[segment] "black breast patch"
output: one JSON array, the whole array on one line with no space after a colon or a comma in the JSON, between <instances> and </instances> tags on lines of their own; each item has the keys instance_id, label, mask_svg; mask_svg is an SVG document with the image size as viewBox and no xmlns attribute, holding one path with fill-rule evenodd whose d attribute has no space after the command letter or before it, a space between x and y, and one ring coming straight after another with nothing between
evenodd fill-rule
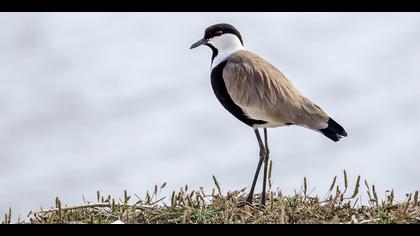
<instances>
[{"instance_id":1,"label":"black breast patch","mask_svg":"<svg viewBox=\"0 0 420 236\"><path fill-rule=\"evenodd\" d=\"M214 92L216 96L225 109L226 109L239 120L252 127L253 125L260 124L266 124L266 121L252 119L246 116L243 110L237 105L233 101L228 93L223 77L223 70L228 61L222 62L214 68L211 73L211 84Z\"/></svg>"}]
</instances>

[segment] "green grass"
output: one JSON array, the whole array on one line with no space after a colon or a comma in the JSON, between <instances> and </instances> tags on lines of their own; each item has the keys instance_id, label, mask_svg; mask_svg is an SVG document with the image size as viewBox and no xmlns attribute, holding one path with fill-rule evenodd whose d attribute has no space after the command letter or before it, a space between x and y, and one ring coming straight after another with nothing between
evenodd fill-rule
<instances>
[{"instance_id":1,"label":"green grass","mask_svg":"<svg viewBox=\"0 0 420 236\"><path fill-rule=\"evenodd\" d=\"M340 223L349 224L409 224L420 223L420 215L419 192L406 195L406 199L401 202L394 201L394 191L388 191L384 200L379 200L374 186L369 185L366 181L362 187L360 175L356 180L353 189L349 189L348 173L344 172L343 177L344 186L337 186L337 176L333 180L330 188L324 197L313 196L309 193L306 178L300 191L291 196L285 196L279 191L269 190L267 206L258 206L261 197L256 194L254 200L257 205L238 208L237 204L245 199L245 189L237 191L232 191L222 194L220 185L214 177L215 187L209 195L201 189L189 191L187 185L170 196L161 198L158 193L167 185L155 186L154 190L141 198L136 195L132 196L125 191L121 200L116 200L110 196L103 196L98 191L96 202L87 202L78 206L64 206L57 197L54 208L30 213L28 220L15 223L46 224L107 224L119 220L125 223L134 224L258 224L336 224ZM11 210L4 217L3 223L11 223ZM362 194L364 199L368 199L368 203L364 205L360 204ZM363 188L367 191L360 193Z\"/></svg>"}]
</instances>

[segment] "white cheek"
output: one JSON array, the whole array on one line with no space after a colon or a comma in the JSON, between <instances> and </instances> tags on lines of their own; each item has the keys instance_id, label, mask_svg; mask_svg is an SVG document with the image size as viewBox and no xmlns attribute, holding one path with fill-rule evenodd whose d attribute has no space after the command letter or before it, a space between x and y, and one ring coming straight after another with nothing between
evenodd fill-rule
<instances>
[{"instance_id":1,"label":"white cheek","mask_svg":"<svg viewBox=\"0 0 420 236\"><path fill-rule=\"evenodd\" d=\"M225 43L224 42L223 38L222 40L223 35L221 36L215 37L211 39L210 39L209 43L216 48L223 48Z\"/></svg>"},{"instance_id":2,"label":"white cheek","mask_svg":"<svg viewBox=\"0 0 420 236\"><path fill-rule=\"evenodd\" d=\"M218 51L217 55L214 59L212 65L212 69L225 60L231 55L236 52L244 49L241 42L237 36L232 34L225 34L220 36L212 38L208 43L215 47Z\"/></svg>"},{"instance_id":3,"label":"white cheek","mask_svg":"<svg viewBox=\"0 0 420 236\"><path fill-rule=\"evenodd\" d=\"M241 43L240 41L236 35L230 34L222 34L224 35L213 37L215 38L210 39L209 43L215 47L219 50L222 50L231 48L235 48L243 45Z\"/></svg>"}]
</instances>

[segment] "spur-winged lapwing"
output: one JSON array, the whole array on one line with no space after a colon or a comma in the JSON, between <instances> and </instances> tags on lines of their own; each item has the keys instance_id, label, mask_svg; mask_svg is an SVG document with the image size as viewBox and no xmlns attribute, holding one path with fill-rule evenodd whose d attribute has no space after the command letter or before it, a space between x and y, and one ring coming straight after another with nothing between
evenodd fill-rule
<instances>
[{"instance_id":1,"label":"spur-winged lapwing","mask_svg":"<svg viewBox=\"0 0 420 236\"><path fill-rule=\"evenodd\" d=\"M260 158L248 197L243 204L252 204L252 199L255 187L262 164L264 163L264 170L263 189L260 203L265 204L265 198L267 174L267 168L269 156L267 128L295 125L307 128L319 132L334 141L339 141L343 136L347 136L346 130L331 118L318 106L302 95L285 76L275 67L257 55L245 49L241 35L237 29L229 24L217 24L207 28L203 38L192 45L190 50L204 44L212 49L211 84L216 96L223 106L235 117L247 125L253 128L260 148ZM264 143L259 132L259 128L264 129Z\"/></svg>"}]
</instances>

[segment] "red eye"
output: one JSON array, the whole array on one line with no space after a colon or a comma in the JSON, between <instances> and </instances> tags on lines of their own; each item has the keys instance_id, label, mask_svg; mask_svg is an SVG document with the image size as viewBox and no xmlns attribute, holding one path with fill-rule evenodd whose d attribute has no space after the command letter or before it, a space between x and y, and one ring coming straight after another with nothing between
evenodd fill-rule
<instances>
[{"instance_id":1,"label":"red eye","mask_svg":"<svg viewBox=\"0 0 420 236\"><path fill-rule=\"evenodd\" d=\"M221 36L223 33L223 31L216 31L215 35L217 36Z\"/></svg>"}]
</instances>

